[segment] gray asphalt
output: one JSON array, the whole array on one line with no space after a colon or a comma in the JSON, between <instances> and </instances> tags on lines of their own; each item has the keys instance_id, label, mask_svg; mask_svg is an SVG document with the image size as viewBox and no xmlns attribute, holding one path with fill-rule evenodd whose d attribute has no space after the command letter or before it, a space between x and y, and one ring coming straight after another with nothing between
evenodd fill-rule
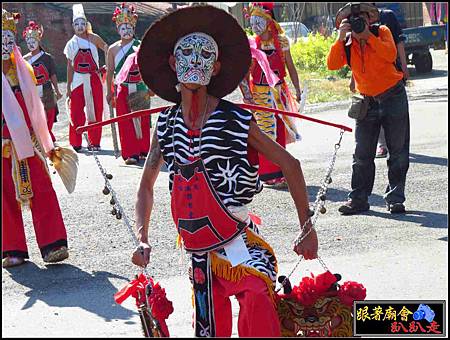
<instances>
[{"instance_id":1,"label":"gray asphalt","mask_svg":"<svg viewBox=\"0 0 450 340\"><path fill-rule=\"evenodd\" d=\"M448 60L443 51L433 51L434 69L431 74L418 76L411 67L412 79L407 87L410 103L411 135L411 152L406 191L406 215L393 216L385 210L382 196L387 182L386 159L376 159L376 178L373 193L370 199L371 211L357 216L340 216L336 209L346 198L350 187L352 154L354 149L353 133L344 134L327 196L327 213L319 217L317 225L321 257L331 271L341 273L343 281L352 280L363 283L367 289L367 299L375 300L402 299L423 299L448 300ZM103 180L91 154L82 152L76 189L72 195L67 194L59 178L53 177L55 189L58 195L69 238L70 258L61 264L45 265L40 256L32 227L30 212L23 212L31 259L26 265L8 270L2 269L2 331L4 337L141 337L140 322L132 300L128 300L121 306L114 303L113 294L138 272L129 259L134 244L125 226L110 214L109 198L102 194ZM151 243L153 247L150 271L166 290L175 307L175 312L169 317L168 324L172 337L192 336L190 292L187 276L187 260L175 246L176 232L171 219L168 186L168 174L163 171L158 178L155 190L156 201L151 221ZM262 232L277 254L281 274L287 274L296 263L296 255L290 248L299 226L293 203L288 191L266 188L254 200L250 209L263 219ZM339 136L339 130L305 121L300 124L303 141L287 147L301 162L311 202L315 197ZM126 212L134 219L134 202L143 164L128 166L113 156L109 127L105 129L100 159L105 168L114 175L112 183ZM307 113L314 117L354 127L354 123L346 114L347 101L307 106ZM295 284L311 272L319 273L322 269L318 261L301 262L291 280ZM67 118L61 113L61 121L55 124L56 135L62 145L67 144ZM237 304L233 301L234 322L237 318ZM234 93L227 98L238 100L238 94ZM154 100L154 107L164 103Z\"/></svg>"}]
</instances>

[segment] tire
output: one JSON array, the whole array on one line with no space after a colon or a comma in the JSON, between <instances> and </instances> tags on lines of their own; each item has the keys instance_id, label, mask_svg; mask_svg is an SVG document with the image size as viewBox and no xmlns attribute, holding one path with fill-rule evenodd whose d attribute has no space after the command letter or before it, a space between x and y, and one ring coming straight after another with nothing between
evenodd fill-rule
<instances>
[{"instance_id":1,"label":"tire","mask_svg":"<svg viewBox=\"0 0 450 340\"><path fill-rule=\"evenodd\" d=\"M432 71L433 64L432 59L431 53L429 51L423 54L417 54L414 58L413 56L415 68L418 74L419 73L428 73Z\"/></svg>"}]
</instances>

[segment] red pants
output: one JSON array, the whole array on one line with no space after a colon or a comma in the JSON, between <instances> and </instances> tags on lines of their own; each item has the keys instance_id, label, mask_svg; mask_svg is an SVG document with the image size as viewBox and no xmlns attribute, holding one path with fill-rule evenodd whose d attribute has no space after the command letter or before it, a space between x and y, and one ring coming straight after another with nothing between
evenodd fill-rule
<instances>
[{"instance_id":1,"label":"red pants","mask_svg":"<svg viewBox=\"0 0 450 340\"><path fill-rule=\"evenodd\" d=\"M241 281L234 282L213 276L213 290L214 312L216 324L216 337L231 337L232 331L232 317L231 302L229 297L235 295L239 303L240 309L238 323L238 331L239 337L280 337L281 334L278 315L268 292L266 283L261 279L253 275L243 276Z\"/></svg>"},{"instance_id":2,"label":"red pants","mask_svg":"<svg viewBox=\"0 0 450 340\"><path fill-rule=\"evenodd\" d=\"M58 108L54 107L56 108L52 108L46 111L47 119L47 123L49 132L51 136L53 142L57 141L52 132L52 128L55 120L56 113L56 109Z\"/></svg>"},{"instance_id":3,"label":"red pants","mask_svg":"<svg viewBox=\"0 0 450 340\"><path fill-rule=\"evenodd\" d=\"M31 211L37 242L43 256L55 247L62 246L67 246L67 236L59 204L49 176L41 159L36 155L27 159L30 170L32 188L34 195L31 199ZM2 259L9 255L28 258L28 253L23 223L21 207L16 198L15 188L12 177L12 164L11 158L3 158L2 191Z\"/></svg>"},{"instance_id":4,"label":"red pants","mask_svg":"<svg viewBox=\"0 0 450 340\"><path fill-rule=\"evenodd\" d=\"M133 121L130 119L118 123L122 157L125 160L132 156L147 155L150 148L150 116L140 117L141 121L142 139L137 139L135 132ZM118 88L118 93L116 101L116 110L117 116L121 116L131 112L127 102L128 94L128 89L125 85Z\"/></svg>"},{"instance_id":5,"label":"red pants","mask_svg":"<svg viewBox=\"0 0 450 340\"><path fill-rule=\"evenodd\" d=\"M72 146L77 147L82 146L82 135L76 133L76 128L85 124L86 118L84 111L85 102L83 88L82 84L71 92L70 101L70 115L74 126L69 125L69 141ZM91 76L90 80L93 96L94 105L96 121L98 122L102 121L103 111L103 88L99 76L94 72ZM88 137L92 145L96 146L100 146L100 142L102 133L102 127L88 130Z\"/></svg>"},{"instance_id":6,"label":"red pants","mask_svg":"<svg viewBox=\"0 0 450 340\"><path fill-rule=\"evenodd\" d=\"M267 159L261 154L259 154L259 176L262 181L266 181L274 179L278 179L284 177L280 167ZM281 118L280 119L277 115L276 119L277 129L277 135L276 142L284 148L286 148L286 129L284 123Z\"/></svg>"}]
</instances>

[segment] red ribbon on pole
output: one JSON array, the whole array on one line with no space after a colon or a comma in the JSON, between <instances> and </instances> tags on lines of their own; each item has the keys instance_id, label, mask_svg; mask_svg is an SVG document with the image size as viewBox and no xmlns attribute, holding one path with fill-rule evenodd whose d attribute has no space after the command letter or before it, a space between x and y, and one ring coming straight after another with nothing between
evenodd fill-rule
<instances>
[{"instance_id":1,"label":"red ribbon on pole","mask_svg":"<svg viewBox=\"0 0 450 340\"><path fill-rule=\"evenodd\" d=\"M255 105L249 104L236 104L241 108L253 110L273 112L274 113L303 119L308 120L313 122L338 128L348 132L352 132L352 129L346 126L314 118L307 116L294 112L287 111ZM156 113L158 113L172 106L165 106L152 109L142 110L136 111L114 118L100 122L82 126L77 128L76 131L79 135L80 134L87 130L99 127L113 123L122 121L142 116L150 115Z\"/></svg>"}]
</instances>

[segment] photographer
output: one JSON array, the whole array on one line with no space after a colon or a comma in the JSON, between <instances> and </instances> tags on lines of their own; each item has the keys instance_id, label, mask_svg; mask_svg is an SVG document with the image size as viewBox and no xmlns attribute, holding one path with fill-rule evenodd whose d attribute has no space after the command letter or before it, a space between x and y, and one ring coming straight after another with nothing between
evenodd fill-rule
<instances>
[{"instance_id":1,"label":"photographer","mask_svg":"<svg viewBox=\"0 0 450 340\"><path fill-rule=\"evenodd\" d=\"M347 65L351 67L355 83L355 88L364 98L358 106L358 114L354 116L356 120L355 134L356 146L353 158L351 188L348 202L339 208L339 212L344 215L356 214L369 209L368 198L372 192L375 175L375 166L374 162L380 126L384 128L387 146L389 150L389 156L387 161L389 182L384 195L388 210L392 213L404 213L405 189L406 174L409 167L409 117L408 102L403 80L404 74L395 67L397 51L392 35L388 27L383 25L374 25L379 19L378 9L370 3L349 3L338 11L336 18L336 26L339 30L338 39L332 46L327 58L327 65L330 70L337 70Z\"/></svg>"}]
</instances>

